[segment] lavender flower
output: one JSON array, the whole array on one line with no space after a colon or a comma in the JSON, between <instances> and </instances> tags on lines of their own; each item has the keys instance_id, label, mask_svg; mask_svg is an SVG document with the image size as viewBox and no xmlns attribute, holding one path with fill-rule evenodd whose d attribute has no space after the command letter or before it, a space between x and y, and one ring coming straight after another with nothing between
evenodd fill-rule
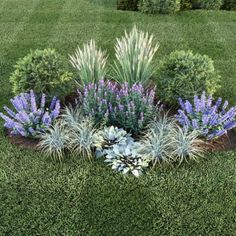
<instances>
[{"instance_id":1,"label":"lavender flower","mask_svg":"<svg viewBox=\"0 0 236 236\"><path fill-rule=\"evenodd\" d=\"M15 112L6 106L4 106L4 110L7 112L7 116L0 112L0 117L5 121L4 126L11 130L11 135L20 135L26 137L35 137L38 133L43 132L46 128L50 126L55 119L59 116L60 110L60 101L54 98L51 103L50 108L45 108L46 101L46 97L43 93L39 104L37 104L37 99L35 94L31 89L30 93L23 93L17 96L10 100L12 104L15 109ZM47 112L44 111L47 110Z\"/></svg>"},{"instance_id":2,"label":"lavender flower","mask_svg":"<svg viewBox=\"0 0 236 236\"><path fill-rule=\"evenodd\" d=\"M207 99L205 92L200 96L202 97L195 96L193 106L188 100L184 103L180 97L179 102L181 108L178 112L177 119L180 125L186 130L192 131L193 130L198 130L204 136L208 139L212 139L217 138L227 133L227 131L236 127L236 107L233 107L226 111L228 104L227 100L224 102L222 107L222 98L218 98L218 100L214 103L212 98L210 95Z\"/></svg>"},{"instance_id":3,"label":"lavender flower","mask_svg":"<svg viewBox=\"0 0 236 236\"><path fill-rule=\"evenodd\" d=\"M143 84L138 83L131 86L126 83L120 85L115 82L109 81L100 81L96 84L88 84L81 93L80 98L80 102L83 111L86 116L91 116L92 113L96 122L104 121L108 125L113 125L118 126L133 132L138 133L156 114L157 107L154 103L154 99L155 89L145 90L142 85Z\"/></svg>"}]
</instances>

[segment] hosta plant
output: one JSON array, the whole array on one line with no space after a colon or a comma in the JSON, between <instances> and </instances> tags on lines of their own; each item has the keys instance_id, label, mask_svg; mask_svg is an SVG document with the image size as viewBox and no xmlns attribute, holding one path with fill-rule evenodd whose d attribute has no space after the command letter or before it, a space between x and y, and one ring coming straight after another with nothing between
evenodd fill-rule
<instances>
[{"instance_id":1,"label":"hosta plant","mask_svg":"<svg viewBox=\"0 0 236 236\"><path fill-rule=\"evenodd\" d=\"M8 113L6 114L0 113L0 116L5 122L4 126L11 131L11 134L15 135L19 135L25 137L35 137L39 133L45 132L45 128L46 129L51 125L52 125L55 120L59 115L60 111L60 101L55 97L53 98L49 107L46 106L46 98L45 94L42 94L41 99L40 100L31 89L30 93L23 93L17 96L10 100L15 110L13 110L4 105L4 110Z\"/></svg>"},{"instance_id":2,"label":"hosta plant","mask_svg":"<svg viewBox=\"0 0 236 236\"><path fill-rule=\"evenodd\" d=\"M64 125L63 123L57 122L52 126L47 128L45 133L40 134L40 141L38 145L42 152L56 160L57 160L61 161L62 159L65 155L65 151L67 150L69 142L70 142L70 134L68 130Z\"/></svg>"},{"instance_id":3,"label":"hosta plant","mask_svg":"<svg viewBox=\"0 0 236 236\"><path fill-rule=\"evenodd\" d=\"M236 107L232 107L229 109L227 109L228 103L226 100L222 105L222 98L220 98L216 101L213 101L212 96L206 96L205 92L200 96L195 95L193 104L189 100L183 101L180 97L179 102L181 108L178 112L177 119L179 123L184 129L189 131L196 130L200 132L202 136L206 137L209 140L217 138L227 133L228 130L233 129L236 125L236 119L235 121L236 113Z\"/></svg>"},{"instance_id":4,"label":"hosta plant","mask_svg":"<svg viewBox=\"0 0 236 236\"><path fill-rule=\"evenodd\" d=\"M76 50L74 55L70 55L70 61L74 68L77 69L79 77L79 85L82 87L92 82L94 83L105 78L107 72L106 68L107 58L106 53L99 48L98 49L94 40L92 40L88 43L84 45L82 49L79 46Z\"/></svg>"},{"instance_id":5,"label":"hosta plant","mask_svg":"<svg viewBox=\"0 0 236 236\"><path fill-rule=\"evenodd\" d=\"M124 173L122 174L126 174L130 172L135 176L137 177L141 175L144 169L148 167L149 163L150 162L143 158L143 156L138 153L138 151L139 143L133 141L133 139L129 139L126 143L118 144L113 145L113 146L105 151L106 155L105 156L105 162L113 168L111 169Z\"/></svg>"},{"instance_id":6,"label":"hosta plant","mask_svg":"<svg viewBox=\"0 0 236 236\"><path fill-rule=\"evenodd\" d=\"M96 123L105 122L106 125L110 126L112 125L120 127L137 134L146 126L148 122L156 116L157 106L155 105L154 98L155 93L153 89L149 90L145 90L143 86L139 83L137 84L133 84L131 87L126 83L119 85L116 83L109 81L105 82L102 80L97 84L92 83L85 87L81 93L79 90L79 99L81 108L86 116L89 116L94 119Z\"/></svg>"},{"instance_id":7,"label":"hosta plant","mask_svg":"<svg viewBox=\"0 0 236 236\"><path fill-rule=\"evenodd\" d=\"M125 32L125 36L118 38L115 46L115 50L116 60L113 68L115 73L114 79L121 83L127 82L129 85L133 85L135 83L146 83L152 76L154 72L154 67L152 63L153 58L155 54L158 49L158 44L153 45L153 35L148 35L150 34L138 30L135 25L130 33Z\"/></svg>"},{"instance_id":8,"label":"hosta plant","mask_svg":"<svg viewBox=\"0 0 236 236\"><path fill-rule=\"evenodd\" d=\"M105 155L105 150L112 147L113 145L118 144L126 144L126 143L128 139L132 139L130 136L124 129L112 126L108 127L104 127L99 133L102 138L103 138L104 142L101 148L97 148L96 151L96 157L101 157Z\"/></svg>"}]
</instances>

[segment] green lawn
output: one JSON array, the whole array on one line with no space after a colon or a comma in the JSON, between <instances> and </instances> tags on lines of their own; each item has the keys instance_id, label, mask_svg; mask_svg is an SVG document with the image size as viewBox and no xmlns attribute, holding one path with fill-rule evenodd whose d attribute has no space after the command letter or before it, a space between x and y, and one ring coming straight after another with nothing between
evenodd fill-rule
<instances>
[{"instance_id":1,"label":"green lawn","mask_svg":"<svg viewBox=\"0 0 236 236\"><path fill-rule=\"evenodd\" d=\"M68 158L62 164L54 163L40 154L32 151L21 150L9 144L1 128L0 133L0 235L69 235L112 236L195 235L236 235L236 156L234 152L212 154L197 163L190 163L176 168L165 166L159 167L138 179L134 177L125 177L112 171L100 161L86 163L79 160ZM195 52L207 54L215 60L215 66L222 76L222 88L219 94L235 105L236 87L236 70L235 66L236 54L236 12L195 11L169 16L161 15L149 16L134 12L115 11L115 0L0 0L0 78L1 82L0 99L0 110L12 95L8 78L17 59L28 53L31 49L53 47L67 57L68 53L72 53L76 46L92 38L96 39L99 45L111 54L110 61L115 57L113 47L116 36L120 36L125 28L130 29L135 22L140 28L153 33L161 46L155 59L157 66L160 58L176 49L191 49Z\"/></svg>"}]
</instances>

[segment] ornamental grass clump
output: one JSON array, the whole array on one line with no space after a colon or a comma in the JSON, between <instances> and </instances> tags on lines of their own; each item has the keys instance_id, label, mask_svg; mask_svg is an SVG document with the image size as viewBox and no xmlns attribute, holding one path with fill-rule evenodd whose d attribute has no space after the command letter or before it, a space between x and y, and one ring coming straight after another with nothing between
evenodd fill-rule
<instances>
[{"instance_id":1,"label":"ornamental grass clump","mask_svg":"<svg viewBox=\"0 0 236 236\"><path fill-rule=\"evenodd\" d=\"M177 162L181 163L185 160L192 159L196 160L197 158L201 156L202 150L201 142L198 137L198 132L194 131L189 133L185 131L177 125L176 121L172 118L167 117L167 115L162 116L164 117L159 117L159 119L151 123L149 128L144 136L140 141L140 145L138 151L142 156L145 160L149 160L152 164L152 166L162 163L172 163Z\"/></svg>"},{"instance_id":2,"label":"ornamental grass clump","mask_svg":"<svg viewBox=\"0 0 236 236\"><path fill-rule=\"evenodd\" d=\"M98 84L91 83L87 86L86 86L82 92L79 91L79 99L81 108L86 116L88 116L94 119L95 123L99 123L103 122L108 126L112 125L117 126L131 132L136 134L140 132L147 124L151 120L156 116L157 108L154 101L155 91L154 89L146 90L144 88L140 83L134 84L130 87L127 82L121 85L114 82L101 80Z\"/></svg>"},{"instance_id":3,"label":"ornamental grass clump","mask_svg":"<svg viewBox=\"0 0 236 236\"><path fill-rule=\"evenodd\" d=\"M70 134L68 130L63 123L59 122L57 122L52 126L47 128L45 132L41 134L40 135L40 141L38 145L39 149L48 156L54 158L52 159L57 160L61 161L65 155L67 148L68 150L68 145L70 141Z\"/></svg>"},{"instance_id":4,"label":"ornamental grass clump","mask_svg":"<svg viewBox=\"0 0 236 236\"><path fill-rule=\"evenodd\" d=\"M94 40L92 40L88 43L84 45L82 49L79 46L76 50L74 55L70 55L70 61L74 68L77 69L79 75L79 79L78 84L82 87L86 86L87 85L92 82L92 83L96 83L100 80L104 79L107 73L106 65L107 63L107 59L106 52L102 51L99 47L98 49Z\"/></svg>"},{"instance_id":5,"label":"ornamental grass clump","mask_svg":"<svg viewBox=\"0 0 236 236\"><path fill-rule=\"evenodd\" d=\"M32 89L29 93L23 93L17 96L10 100L15 110L13 110L4 105L4 109L7 113L7 115L0 113L0 116L5 122L4 126L11 131L11 135L19 135L25 137L36 137L40 133L44 132L51 125L52 125L55 120L59 115L60 111L60 101L55 97L53 98L49 107L46 106L46 95L42 93L41 99L38 99Z\"/></svg>"},{"instance_id":6,"label":"ornamental grass clump","mask_svg":"<svg viewBox=\"0 0 236 236\"><path fill-rule=\"evenodd\" d=\"M69 128L70 136L70 138L69 147L72 153L76 156L80 156L83 158L88 159L92 159L92 158L95 153L95 149L97 148L101 148L104 142L104 138L100 135L99 131L100 130L95 127L94 122L92 119L88 118L84 118L80 120L80 121Z\"/></svg>"},{"instance_id":7,"label":"ornamental grass clump","mask_svg":"<svg viewBox=\"0 0 236 236\"><path fill-rule=\"evenodd\" d=\"M153 35L148 35L150 34L138 30L135 25L130 34L125 31L125 35L121 39L117 38L117 42L115 46L115 50L116 60L113 67L115 75L114 79L121 83L127 82L130 86L136 83L140 83L144 84L151 78L154 73L154 67L152 63L153 58L155 54L158 49L159 45L157 44L153 46Z\"/></svg>"},{"instance_id":8,"label":"ornamental grass clump","mask_svg":"<svg viewBox=\"0 0 236 236\"><path fill-rule=\"evenodd\" d=\"M229 109L227 109L228 105L228 101L225 101L222 105L222 98L218 98L216 102L212 100L212 96L206 97L205 91L201 96L195 95L193 104L187 100L184 102L180 97L179 102L181 107L178 111L177 119L180 125L186 130L190 131L195 130L199 131L201 135L209 140L218 138L223 135L226 134L228 130L233 129L236 125L236 107L232 107Z\"/></svg>"}]
</instances>

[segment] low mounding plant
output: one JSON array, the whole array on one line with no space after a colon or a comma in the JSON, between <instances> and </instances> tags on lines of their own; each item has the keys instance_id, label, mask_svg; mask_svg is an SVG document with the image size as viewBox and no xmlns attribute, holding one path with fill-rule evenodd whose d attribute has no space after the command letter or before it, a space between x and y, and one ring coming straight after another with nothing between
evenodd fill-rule
<instances>
[{"instance_id":1,"label":"low mounding plant","mask_svg":"<svg viewBox=\"0 0 236 236\"><path fill-rule=\"evenodd\" d=\"M24 58L19 60L15 66L15 70L11 76L10 80L13 85L13 92L17 95L23 92L28 92L32 89L37 94L45 93L48 97L53 98L51 97L56 96L60 98L64 98L68 93L70 93L73 87L73 82L72 73L67 72L66 67L62 59L61 55L57 53L54 49L46 49L44 50L40 50L32 51L26 56Z\"/></svg>"},{"instance_id":2,"label":"low mounding plant","mask_svg":"<svg viewBox=\"0 0 236 236\"><path fill-rule=\"evenodd\" d=\"M93 83L95 83L105 78L107 72L106 68L107 58L106 53L101 50L100 48L98 49L96 45L94 40L92 40L88 43L84 45L82 50L79 46L77 49L74 55L70 55L70 61L74 68L78 70L79 78L79 84L83 87L87 85L92 82Z\"/></svg>"},{"instance_id":3,"label":"low mounding plant","mask_svg":"<svg viewBox=\"0 0 236 236\"><path fill-rule=\"evenodd\" d=\"M195 159L201 155L202 149L200 145L199 145L201 141L198 138L198 134L196 131L189 133L186 132L176 125L176 122L171 118L165 116L150 124L150 129L146 133L144 137L140 142L140 146L137 152L142 155L146 160L149 160L154 167L157 163L166 162L168 163L173 162L180 162L180 163L184 160Z\"/></svg>"},{"instance_id":4,"label":"low mounding plant","mask_svg":"<svg viewBox=\"0 0 236 236\"><path fill-rule=\"evenodd\" d=\"M194 8L197 8L211 10L219 10L221 7L223 3L223 0L192 0Z\"/></svg>"},{"instance_id":5,"label":"low mounding plant","mask_svg":"<svg viewBox=\"0 0 236 236\"><path fill-rule=\"evenodd\" d=\"M39 101L32 89L29 93L22 93L10 100L11 102L15 110L15 112L6 106L3 107L7 113L7 116L0 112L0 116L5 122L4 126L8 129L10 129L12 135L19 135L25 137L34 137L40 133L44 132L49 126L53 124L54 120L59 116L60 110L60 101L55 97L53 98L49 107L45 107L46 99L45 101L46 95L42 93L41 100Z\"/></svg>"},{"instance_id":6,"label":"low mounding plant","mask_svg":"<svg viewBox=\"0 0 236 236\"><path fill-rule=\"evenodd\" d=\"M104 141L97 128L94 127L94 123L92 119L88 118L83 118L77 123L70 127L68 125L68 129L70 133L70 140L69 147L73 154L75 155L79 155L85 158L91 159L93 155L94 153L95 155L95 148L101 148Z\"/></svg>"},{"instance_id":7,"label":"low mounding plant","mask_svg":"<svg viewBox=\"0 0 236 236\"><path fill-rule=\"evenodd\" d=\"M52 157L53 159L61 161L64 156L66 151L68 147L68 143L70 142L70 134L69 132L63 124L59 122L57 122L52 126L47 128L45 132L40 135L40 141L38 145L38 146L42 151L44 153L48 156Z\"/></svg>"},{"instance_id":8,"label":"low mounding plant","mask_svg":"<svg viewBox=\"0 0 236 236\"><path fill-rule=\"evenodd\" d=\"M197 158L202 157L203 149L202 147L203 141L199 139L199 132L195 130L191 132L184 131L184 130L179 127L178 127L174 130L173 141L173 145L174 143L172 154L173 158L174 156L174 161L181 163L184 161L193 160L197 160Z\"/></svg>"},{"instance_id":9,"label":"low mounding plant","mask_svg":"<svg viewBox=\"0 0 236 236\"><path fill-rule=\"evenodd\" d=\"M126 174L130 172L135 176L137 177L141 175L144 169L148 167L149 163L149 161L145 160L138 152L139 143L135 142L132 138L126 140L126 143L121 143L115 144L110 148L106 150L105 151L105 162L112 166L112 169L124 173L122 174Z\"/></svg>"},{"instance_id":10,"label":"low mounding plant","mask_svg":"<svg viewBox=\"0 0 236 236\"><path fill-rule=\"evenodd\" d=\"M227 133L228 130L233 129L236 125L236 119L235 121L236 113L236 107L233 107L227 110L228 102L226 101L222 105L222 100L220 97L215 103L210 95L207 99L205 92L200 96L194 96L194 103L192 104L187 99L184 103L180 97L179 101L181 108L178 112L177 119L179 123L186 131L190 131L197 130L201 135L209 140L217 138Z\"/></svg>"},{"instance_id":11,"label":"low mounding plant","mask_svg":"<svg viewBox=\"0 0 236 236\"><path fill-rule=\"evenodd\" d=\"M177 12L180 10L180 0L140 0L139 3L138 7L141 12L151 14L155 14L159 13L164 14L169 14Z\"/></svg>"},{"instance_id":12,"label":"low mounding plant","mask_svg":"<svg viewBox=\"0 0 236 236\"><path fill-rule=\"evenodd\" d=\"M135 11L137 10L138 0L117 0L117 9L120 10L126 10Z\"/></svg>"},{"instance_id":13,"label":"low mounding plant","mask_svg":"<svg viewBox=\"0 0 236 236\"><path fill-rule=\"evenodd\" d=\"M105 82L102 80L97 84L92 83L85 87L83 91L79 93L79 97L81 108L86 116L88 116L94 119L96 123L100 123L103 121L107 126L114 125L120 127L137 134L144 128L147 123L155 117L157 108L154 104L154 90L145 90L141 84L135 84L129 87L127 82L121 85L121 86L114 82L109 81Z\"/></svg>"},{"instance_id":14,"label":"low mounding plant","mask_svg":"<svg viewBox=\"0 0 236 236\"><path fill-rule=\"evenodd\" d=\"M194 94L201 95L202 91L205 91L209 94L214 94L219 88L219 75L216 73L212 59L205 55L195 54L191 51L174 51L162 61L159 70L159 76L157 80L158 94L161 100L165 102L170 105L177 106L179 97L190 100L196 95Z\"/></svg>"},{"instance_id":15,"label":"low mounding plant","mask_svg":"<svg viewBox=\"0 0 236 236\"><path fill-rule=\"evenodd\" d=\"M158 49L158 43L153 47L153 35L148 35L150 34L138 30L135 25L130 33L125 32L125 36L120 39L117 39L117 42L115 46L116 58L117 59L114 63L114 67L113 67L115 75L114 79L121 83L127 82L129 85L133 85L135 83L140 83L144 84L151 78L154 72L154 67L152 64L152 60L155 54Z\"/></svg>"},{"instance_id":16,"label":"low mounding plant","mask_svg":"<svg viewBox=\"0 0 236 236\"><path fill-rule=\"evenodd\" d=\"M224 0L223 3L222 9L223 8L225 10L231 10L236 11L236 0Z\"/></svg>"}]
</instances>

